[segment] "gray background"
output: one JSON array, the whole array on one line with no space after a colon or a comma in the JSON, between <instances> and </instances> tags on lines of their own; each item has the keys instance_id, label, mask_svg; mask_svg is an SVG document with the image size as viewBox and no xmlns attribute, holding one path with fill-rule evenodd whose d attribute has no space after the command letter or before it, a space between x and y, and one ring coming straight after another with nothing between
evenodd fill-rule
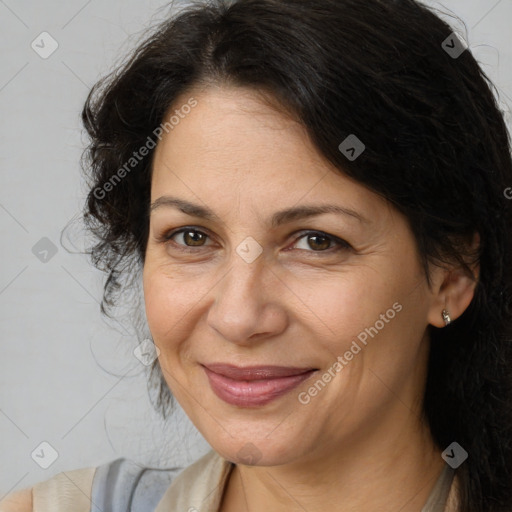
<instances>
[{"instance_id":1,"label":"gray background","mask_svg":"<svg viewBox=\"0 0 512 512\"><path fill-rule=\"evenodd\" d=\"M1 346L0 373L0 495L32 485L62 471L98 465L122 456L159 467L190 464L210 448L181 410L166 423L154 413L148 400L144 370L132 352L138 342L123 325L104 321L99 310L103 275L91 267L84 255L68 253L59 242L62 228L80 212L86 189L80 177L79 161L85 140L78 117L89 89L97 79L109 71L140 39L143 30L169 12L161 8L169 3L155 0L94 0L46 1L0 0L0 34L2 62L0 67L1 151L0 227L2 240L2 261L0 273ZM512 107L512 54L512 0L449 0L428 3L454 12L467 26L445 17L468 40L470 48L500 91L503 110ZM59 454L49 469L42 469L30 456L41 442L48 442ZM47 32L59 43L56 51L44 60L30 45L43 32ZM55 246L57 253L43 262L31 251L45 237ZM43 447L44 459L52 453ZM50 41L46 39L44 50L50 49ZM511 116L507 110L506 118L510 125Z\"/></svg>"}]
</instances>

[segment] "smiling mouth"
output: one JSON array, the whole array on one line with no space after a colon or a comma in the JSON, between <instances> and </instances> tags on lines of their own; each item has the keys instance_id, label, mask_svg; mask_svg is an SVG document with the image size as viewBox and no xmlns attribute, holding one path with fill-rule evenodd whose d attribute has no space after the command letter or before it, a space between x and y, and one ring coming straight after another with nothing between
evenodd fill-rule
<instances>
[{"instance_id":1,"label":"smiling mouth","mask_svg":"<svg viewBox=\"0 0 512 512\"><path fill-rule=\"evenodd\" d=\"M229 404L244 407L262 406L289 392L314 374L319 369L311 368L297 368L270 366L248 367L242 368L231 365L221 364L202 365L211 387L216 396Z\"/></svg>"}]
</instances>

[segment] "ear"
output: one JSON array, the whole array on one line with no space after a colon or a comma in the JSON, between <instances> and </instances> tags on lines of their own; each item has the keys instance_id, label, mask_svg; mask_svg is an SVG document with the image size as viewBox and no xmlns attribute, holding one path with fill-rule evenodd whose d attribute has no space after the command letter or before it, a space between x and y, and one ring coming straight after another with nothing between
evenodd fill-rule
<instances>
[{"instance_id":1,"label":"ear","mask_svg":"<svg viewBox=\"0 0 512 512\"><path fill-rule=\"evenodd\" d=\"M431 325L441 328L446 326L441 312L446 309L449 314L452 321L460 317L472 301L479 275L480 268L478 264L472 264L470 267L472 271L472 275L459 266L454 266L447 268L436 267L433 273L432 287L433 299L428 314L428 321ZM480 237L478 233L475 234L471 243L471 252L478 250L480 242Z\"/></svg>"}]
</instances>

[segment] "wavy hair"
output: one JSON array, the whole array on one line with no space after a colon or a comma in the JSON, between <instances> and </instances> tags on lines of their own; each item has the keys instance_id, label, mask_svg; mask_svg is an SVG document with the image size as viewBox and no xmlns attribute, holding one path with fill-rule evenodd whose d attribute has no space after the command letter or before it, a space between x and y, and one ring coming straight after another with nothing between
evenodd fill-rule
<instances>
[{"instance_id":1,"label":"wavy hair","mask_svg":"<svg viewBox=\"0 0 512 512\"><path fill-rule=\"evenodd\" d=\"M433 9L413 0L215 0L192 2L161 21L118 68L92 87L81 116L91 141L84 153L83 168L89 187L83 217L96 242L88 249L94 264L107 274L101 311L106 314L122 300L143 266L148 235L152 150L142 157L137 152L153 136L177 98L198 86L227 85L251 88L303 124L318 151L344 173L391 202L408 220L418 246L428 283L430 266L456 261L470 273L470 262L481 266L474 298L464 314L444 330L428 326L431 345L423 415L440 450L456 440L470 455L456 471L460 482L460 512L502 512L512 510L512 203L503 192L512 185L511 140L496 98L496 88L479 66L469 48L455 58L442 45L454 31ZM174 402L156 359L151 374L160 384L157 406L165 417ZM349 134L356 134L367 148L355 161L349 161L338 148ZM477 253L468 251L468 241L475 232L481 237Z\"/></svg>"}]
</instances>

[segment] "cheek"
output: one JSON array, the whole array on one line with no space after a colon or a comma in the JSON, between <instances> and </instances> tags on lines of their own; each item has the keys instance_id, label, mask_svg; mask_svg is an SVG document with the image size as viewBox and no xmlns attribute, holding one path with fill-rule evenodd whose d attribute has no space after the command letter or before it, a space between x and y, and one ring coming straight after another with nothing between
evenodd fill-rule
<instances>
[{"instance_id":1,"label":"cheek","mask_svg":"<svg viewBox=\"0 0 512 512\"><path fill-rule=\"evenodd\" d=\"M159 360L167 380L167 371L177 378L186 379L185 374L189 365L195 365L194 357L191 351L194 347L191 341L206 319L214 292L214 287L219 278L214 272L209 273L199 270L185 273L178 268L163 264L153 259L148 259L143 274L144 297L147 321L153 339L160 352ZM171 380L167 382L174 392L175 383Z\"/></svg>"},{"instance_id":2,"label":"cheek","mask_svg":"<svg viewBox=\"0 0 512 512\"><path fill-rule=\"evenodd\" d=\"M381 313L385 313L394 303L399 295L396 286L391 287L386 285L386 280L383 275L360 268L355 268L339 274L327 275L317 279L313 286L301 286L297 281L295 289L300 300L306 305L305 312L307 316L301 315L302 320L318 333L325 333L327 339L338 340L338 344L344 344L365 328L375 323Z\"/></svg>"},{"instance_id":3,"label":"cheek","mask_svg":"<svg viewBox=\"0 0 512 512\"><path fill-rule=\"evenodd\" d=\"M340 280L333 279L323 282L318 282L315 290L303 295L303 300L309 309L307 317L303 316L300 321L305 322L305 327L313 331L313 338L320 342L323 338L332 347L325 347L337 351L342 349L347 343L366 323L366 319L371 317L374 304L367 300L366 294L362 291L362 287L352 280Z\"/></svg>"},{"instance_id":4,"label":"cheek","mask_svg":"<svg viewBox=\"0 0 512 512\"><path fill-rule=\"evenodd\" d=\"M198 293L194 293L192 283L184 283L171 277L160 269L148 267L144 271L143 278L145 307L148 325L156 345L168 344L172 340L179 340L187 323L188 315L199 300Z\"/></svg>"},{"instance_id":5,"label":"cheek","mask_svg":"<svg viewBox=\"0 0 512 512\"><path fill-rule=\"evenodd\" d=\"M418 275L413 268L409 267L410 272L405 271L398 273L382 265L376 273L376 268L358 269L335 278L319 280L316 287L302 291L302 296L309 309L308 316L312 321L303 319L306 326L312 328L313 339L329 353L336 356L343 354L348 350L357 350L358 344L364 357L358 357L359 362L356 366L364 362L374 364L380 367L385 363L413 357L423 333L425 316L423 290L418 284Z\"/></svg>"},{"instance_id":6,"label":"cheek","mask_svg":"<svg viewBox=\"0 0 512 512\"><path fill-rule=\"evenodd\" d=\"M172 278L159 267L146 267L143 276L144 296L147 322L154 342L160 351L159 360L163 375L171 392L181 404L187 404L187 394L182 391L190 386L187 383L187 373L184 367L189 358L187 342L197 320L197 314L198 302L203 294L195 293L189 290L196 290L192 284Z\"/></svg>"}]
</instances>

